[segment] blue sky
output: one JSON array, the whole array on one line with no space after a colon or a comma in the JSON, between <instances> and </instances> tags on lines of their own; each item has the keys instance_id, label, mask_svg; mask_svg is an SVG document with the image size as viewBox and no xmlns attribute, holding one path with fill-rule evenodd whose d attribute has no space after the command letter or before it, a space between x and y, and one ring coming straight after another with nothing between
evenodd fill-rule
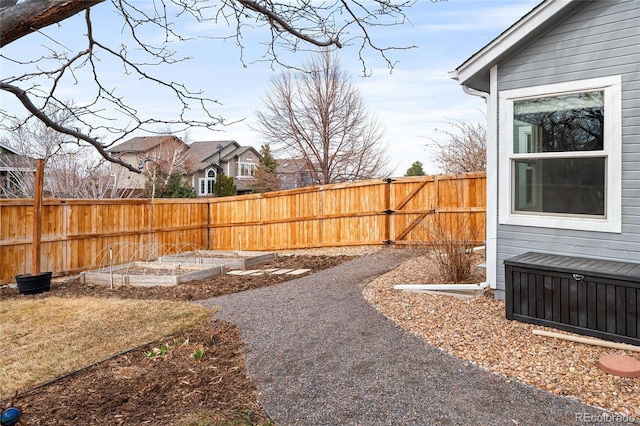
<instances>
[{"instance_id":1,"label":"blue sky","mask_svg":"<svg viewBox=\"0 0 640 426\"><path fill-rule=\"evenodd\" d=\"M538 4L540 0L505 0L501 1L455 0L435 3L419 0L407 14L412 23L399 27L388 27L373 34L379 45L418 45L415 49L392 52L391 57L398 62L392 74L381 58L371 51L366 53L367 65L373 75L364 78L355 48L347 47L338 52L341 64L352 76L352 82L360 91L369 112L375 115L385 130L384 142L388 145L395 176L402 176L414 161L421 161L428 173L437 173L429 148L429 137L440 137L436 129L448 129L447 119L466 119L476 122L484 120L484 104L481 99L464 94L457 83L449 78L447 73L455 68ZM189 134L190 140L236 140L242 145L261 146L260 135L250 129L254 117L270 87L270 79L281 70L272 70L267 63L255 63L244 67L240 60L240 52L233 42L207 39L180 46L181 53L192 57L190 61L153 70L157 75L187 83L191 89L198 90L221 103L213 112L231 122L239 121L215 131L194 128ZM171 97L163 96L156 88L143 86L138 80L124 77L121 66L109 63L104 57L103 74L116 93L124 95L145 114L163 118L175 118L178 106ZM3 55L20 58L35 57L53 40L70 51L83 45L82 19L77 17L24 38L3 49ZM109 1L93 9L94 31L114 47L119 47L121 25ZM68 80L62 90L65 98L80 102L88 101L88 92L82 82L83 74L79 71L80 85ZM262 53L256 33L246 32L245 57L249 63ZM0 108L10 110L20 107L6 93L0 93ZM2 78L19 73L15 65L3 60L0 71ZM299 52L286 57L291 65L301 64L309 58L309 52ZM178 22L180 32L187 35L192 31L202 32L203 26ZM207 29L212 35L228 31L219 24ZM135 5L150 6L152 2L140 0ZM161 37L153 32L150 37Z\"/></svg>"}]
</instances>

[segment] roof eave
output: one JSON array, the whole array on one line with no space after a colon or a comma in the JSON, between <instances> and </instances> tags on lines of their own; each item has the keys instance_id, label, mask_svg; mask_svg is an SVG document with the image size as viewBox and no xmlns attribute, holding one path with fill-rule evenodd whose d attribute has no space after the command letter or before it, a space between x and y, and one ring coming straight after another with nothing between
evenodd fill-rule
<instances>
[{"instance_id":1,"label":"roof eave","mask_svg":"<svg viewBox=\"0 0 640 426\"><path fill-rule=\"evenodd\" d=\"M493 40L469 58L454 70L449 72L449 77L460 82L460 84L477 90L488 91L489 81L489 70L503 58L507 57L520 47L523 43L538 35L547 28L549 24L569 10L571 6L576 7L580 2L576 0L545 0Z\"/></svg>"}]
</instances>

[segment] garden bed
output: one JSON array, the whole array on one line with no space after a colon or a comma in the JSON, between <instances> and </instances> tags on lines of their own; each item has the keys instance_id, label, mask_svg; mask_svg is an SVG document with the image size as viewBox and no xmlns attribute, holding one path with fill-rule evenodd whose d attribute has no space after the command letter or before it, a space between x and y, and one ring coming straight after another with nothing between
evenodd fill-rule
<instances>
[{"instance_id":1,"label":"garden bed","mask_svg":"<svg viewBox=\"0 0 640 426\"><path fill-rule=\"evenodd\" d=\"M81 272L79 281L83 284L89 283L109 285L127 285L147 287L152 286L174 286L184 282L203 279L219 275L224 275L225 264L215 265L191 263L171 263L149 262L134 262L93 271Z\"/></svg>"},{"instance_id":2,"label":"garden bed","mask_svg":"<svg viewBox=\"0 0 640 426\"><path fill-rule=\"evenodd\" d=\"M224 265L230 269L248 269L255 265L271 261L277 259L277 253L273 252L253 251L230 251L208 250L198 250L194 251L168 256L159 257L158 261L162 263L189 262L188 263L212 265Z\"/></svg>"}]
</instances>

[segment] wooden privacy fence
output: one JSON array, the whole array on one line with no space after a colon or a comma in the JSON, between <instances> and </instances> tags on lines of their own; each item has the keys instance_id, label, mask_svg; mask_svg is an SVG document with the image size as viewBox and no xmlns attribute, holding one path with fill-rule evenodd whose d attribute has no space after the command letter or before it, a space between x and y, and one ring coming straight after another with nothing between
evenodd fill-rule
<instances>
[{"instance_id":1,"label":"wooden privacy fence","mask_svg":"<svg viewBox=\"0 0 640 426\"><path fill-rule=\"evenodd\" d=\"M41 259L41 271L54 271L54 275L81 271L110 265L110 254L115 264L138 260L145 260L185 249L185 244L199 248L206 247L208 216L208 200L188 200L110 199L106 200L44 199L42 207ZM33 211L31 200L0 200L0 283L12 282L15 274L30 273Z\"/></svg>"},{"instance_id":2,"label":"wooden privacy fence","mask_svg":"<svg viewBox=\"0 0 640 426\"><path fill-rule=\"evenodd\" d=\"M199 249L220 250L269 250L357 245L413 244L444 238L484 241L485 225L486 180L484 172L471 174L418 177L364 181L350 184L337 184L243 196L203 199L145 199L67 200L45 199L42 208L41 271L52 271L57 275L138 260L149 260L159 256ZM16 274L30 273L33 210L32 199L0 200L0 284L12 282Z\"/></svg>"},{"instance_id":3,"label":"wooden privacy fence","mask_svg":"<svg viewBox=\"0 0 640 426\"><path fill-rule=\"evenodd\" d=\"M401 244L424 242L434 235L434 227L447 230L453 235L460 235L467 231L466 238L474 230L480 241L484 239L486 184L485 174L475 174L436 176L363 181L349 184L337 184L237 197L218 198L211 200L210 242L213 247L228 250L274 249L394 243Z\"/></svg>"}]
</instances>

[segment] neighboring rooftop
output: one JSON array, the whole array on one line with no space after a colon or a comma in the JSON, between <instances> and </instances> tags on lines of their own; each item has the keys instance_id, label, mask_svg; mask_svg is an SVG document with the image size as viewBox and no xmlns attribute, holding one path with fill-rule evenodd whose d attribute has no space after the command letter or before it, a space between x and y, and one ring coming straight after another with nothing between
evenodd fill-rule
<instances>
[{"instance_id":1,"label":"neighboring rooftop","mask_svg":"<svg viewBox=\"0 0 640 426\"><path fill-rule=\"evenodd\" d=\"M159 136L147 136L135 137L115 146L108 149L107 152L112 153L128 153L145 152L161 144L175 140L184 143L181 139L173 135L163 135Z\"/></svg>"},{"instance_id":2,"label":"neighboring rooftop","mask_svg":"<svg viewBox=\"0 0 640 426\"><path fill-rule=\"evenodd\" d=\"M225 161L227 156L226 154L227 148L231 145L237 145L237 142L232 140L225 141L199 141L189 144L189 155L193 165L193 170L201 170L210 166L211 161L207 161L215 155L214 159L218 160L217 155L219 150L218 146L222 146L221 153L225 151L225 155L221 155L221 161Z\"/></svg>"}]
</instances>

